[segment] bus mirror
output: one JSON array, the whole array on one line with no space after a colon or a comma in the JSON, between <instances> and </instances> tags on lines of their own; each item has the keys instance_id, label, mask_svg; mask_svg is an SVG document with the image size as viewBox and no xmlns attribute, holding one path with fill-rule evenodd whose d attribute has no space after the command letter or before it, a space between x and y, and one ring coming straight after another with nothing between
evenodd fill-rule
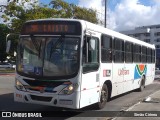
<instances>
[{"instance_id":1,"label":"bus mirror","mask_svg":"<svg viewBox=\"0 0 160 120\"><path fill-rule=\"evenodd\" d=\"M11 44L11 40L8 40L6 44L6 53L9 53Z\"/></svg>"}]
</instances>

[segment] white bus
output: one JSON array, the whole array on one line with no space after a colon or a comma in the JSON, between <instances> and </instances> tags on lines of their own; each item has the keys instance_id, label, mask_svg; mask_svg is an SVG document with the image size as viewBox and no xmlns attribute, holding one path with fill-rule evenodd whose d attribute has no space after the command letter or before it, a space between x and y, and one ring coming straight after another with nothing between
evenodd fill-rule
<instances>
[{"instance_id":1,"label":"white bus","mask_svg":"<svg viewBox=\"0 0 160 120\"><path fill-rule=\"evenodd\" d=\"M116 96L135 89L142 91L145 86L153 82L155 74L155 46L122 34L82 20L68 19L42 19L40 20L35 20L29 21L24 24L20 34L20 38L18 46L16 77L15 82L14 100L19 102L39 104L66 108L79 109L89 105L94 104L100 109L104 107L109 98Z\"/></svg>"}]
</instances>

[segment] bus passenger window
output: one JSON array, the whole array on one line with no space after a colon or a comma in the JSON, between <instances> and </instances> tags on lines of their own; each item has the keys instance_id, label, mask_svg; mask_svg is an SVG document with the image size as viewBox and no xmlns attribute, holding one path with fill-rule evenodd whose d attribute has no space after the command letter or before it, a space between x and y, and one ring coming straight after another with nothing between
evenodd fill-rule
<instances>
[{"instance_id":1,"label":"bus passenger window","mask_svg":"<svg viewBox=\"0 0 160 120\"><path fill-rule=\"evenodd\" d=\"M112 62L112 37L107 35L102 35L101 40L102 38L101 47L101 60L103 63L107 63Z\"/></svg>"},{"instance_id":2,"label":"bus passenger window","mask_svg":"<svg viewBox=\"0 0 160 120\"><path fill-rule=\"evenodd\" d=\"M83 49L82 53L83 51L82 59L83 61L81 62L86 63L87 61L87 57L86 59L87 51L86 47L88 47L86 45L88 44L86 42L88 41L84 40Z\"/></svg>"},{"instance_id":3,"label":"bus passenger window","mask_svg":"<svg viewBox=\"0 0 160 120\"><path fill-rule=\"evenodd\" d=\"M133 48L133 44L130 42L125 42L125 62L128 63L132 63L133 61L133 50L132 52Z\"/></svg>"},{"instance_id":4,"label":"bus passenger window","mask_svg":"<svg viewBox=\"0 0 160 120\"><path fill-rule=\"evenodd\" d=\"M114 62L117 63L123 63L124 61L124 41L120 39L118 39L116 38L114 42Z\"/></svg>"}]
</instances>

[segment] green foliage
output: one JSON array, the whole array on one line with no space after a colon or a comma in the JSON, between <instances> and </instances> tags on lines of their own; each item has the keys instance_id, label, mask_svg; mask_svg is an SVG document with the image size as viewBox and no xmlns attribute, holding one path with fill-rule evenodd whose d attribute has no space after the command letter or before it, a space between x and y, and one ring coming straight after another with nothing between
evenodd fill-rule
<instances>
[{"instance_id":1,"label":"green foliage","mask_svg":"<svg viewBox=\"0 0 160 120\"><path fill-rule=\"evenodd\" d=\"M89 21L93 23L98 23L98 19L96 17L96 11L92 9L88 9L79 7L76 7L74 11L75 16L76 18L85 20Z\"/></svg>"},{"instance_id":2,"label":"green foliage","mask_svg":"<svg viewBox=\"0 0 160 120\"><path fill-rule=\"evenodd\" d=\"M98 20L96 16L96 10L84 8L77 6L73 4L69 4L65 2L62 0L52 0L50 4L51 5L53 6L51 7L57 11L57 15L62 18L72 18L81 19L89 21L93 23L98 23Z\"/></svg>"},{"instance_id":3,"label":"green foliage","mask_svg":"<svg viewBox=\"0 0 160 120\"><path fill-rule=\"evenodd\" d=\"M0 50L0 61L3 62L6 58L7 54L6 53L6 36L9 32L9 31L8 27L4 24L0 24L0 47L1 45Z\"/></svg>"},{"instance_id":4,"label":"green foliage","mask_svg":"<svg viewBox=\"0 0 160 120\"><path fill-rule=\"evenodd\" d=\"M55 11L47 7L42 6L38 6L38 3L35 1L34 3L29 0L20 0L22 1L21 3L11 2L8 4L4 13L2 16L4 19L4 21L11 21L11 29L12 29L14 33L19 33L21 29L21 28L24 23L25 22L29 20L40 19L44 18L48 18L52 17L52 15L54 12ZM27 2L27 5L24 4Z\"/></svg>"}]
</instances>

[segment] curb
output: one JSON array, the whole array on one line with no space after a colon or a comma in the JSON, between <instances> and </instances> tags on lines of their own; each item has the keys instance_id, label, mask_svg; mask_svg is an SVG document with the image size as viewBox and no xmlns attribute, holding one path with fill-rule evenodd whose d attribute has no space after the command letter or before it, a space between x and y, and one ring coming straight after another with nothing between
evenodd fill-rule
<instances>
[{"instance_id":1,"label":"curb","mask_svg":"<svg viewBox=\"0 0 160 120\"><path fill-rule=\"evenodd\" d=\"M15 76L15 73L0 73L0 76Z\"/></svg>"}]
</instances>

